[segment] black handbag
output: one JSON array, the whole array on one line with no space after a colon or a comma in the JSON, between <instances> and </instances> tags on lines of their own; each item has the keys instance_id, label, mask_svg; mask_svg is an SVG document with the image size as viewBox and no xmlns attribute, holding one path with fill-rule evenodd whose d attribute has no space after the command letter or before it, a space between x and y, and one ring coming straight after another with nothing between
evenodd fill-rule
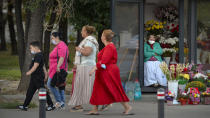
<instances>
[{"instance_id":1,"label":"black handbag","mask_svg":"<svg viewBox=\"0 0 210 118\"><path fill-rule=\"evenodd\" d=\"M57 86L55 87L59 87L59 89L65 89L66 82L65 84L66 80L66 78L68 74L66 71L67 70L61 69L60 68L60 72L56 72L53 77L51 81L51 86L53 87ZM66 53L65 60L66 60L65 64L65 68L66 68L67 60L67 50ZM58 63L59 58L58 55L58 48L57 50L57 65Z\"/></svg>"}]
</instances>

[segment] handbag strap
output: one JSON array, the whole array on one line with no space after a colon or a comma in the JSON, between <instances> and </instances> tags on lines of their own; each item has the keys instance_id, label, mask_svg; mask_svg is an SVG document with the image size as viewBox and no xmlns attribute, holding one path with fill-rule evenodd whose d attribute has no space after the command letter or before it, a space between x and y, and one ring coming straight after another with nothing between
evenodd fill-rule
<instances>
[{"instance_id":1,"label":"handbag strap","mask_svg":"<svg viewBox=\"0 0 210 118\"><path fill-rule=\"evenodd\" d=\"M67 51L66 49L65 61L65 68L66 70L67 58ZM59 60L58 51L58 46L57 48L57 65Z\"/></svg>"}]
</instances>

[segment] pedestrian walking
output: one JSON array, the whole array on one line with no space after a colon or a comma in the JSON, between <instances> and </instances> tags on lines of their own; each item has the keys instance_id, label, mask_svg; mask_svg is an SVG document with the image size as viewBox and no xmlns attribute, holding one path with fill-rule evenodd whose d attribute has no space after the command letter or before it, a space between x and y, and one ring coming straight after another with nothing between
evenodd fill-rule
<instances>
[{"instance_id":1,"label":"pedestrian walking","mask_svg":"<svg viewBox=\"0 0 210 118\"><path fill-rule=\"evenodd\" d=\"M93 35L95 32L95 27L86 25L87 26L83 26L81 33L83 38L84 38L77 48L76 49L76 53L75 58L74 67L76 70L76 75L73 84L73 93L69 102L69 105L74 107L71 108L71 112L79 111L83 111L83 109L82 105L87 104L89 104L89 102L92 92L93 85L95 77L95 75L89 76L90 71L91 71L96 64L96 55L98 48L98 43L94 35Z\"/></svg>"},{"instance_id":2,"label":"pedestrian walking","mask_svg":"<svg viewBox=\"0 0 210 118\"><path fill-rule=\"evenodd\" d=\"M132 108L129 104L128 105L129 100L124 91L122 86L119 69L117 65L117 51L115 46L112 42L112 38L114 37L114 32L111 31L113 30L104 30L102 35L101 40L105 46L98 54L97 57L98 60L96 65L92 71L90 72L90 76L92 76L96 70L95 79L92 95L90 100L90 104L94 106L92 111L89 112L88 115L98 115L98 105L108 105L116 102L120 102L123 105L124 109L123 115L132 115L130 112Z\"/></svg>"}]
</instances>

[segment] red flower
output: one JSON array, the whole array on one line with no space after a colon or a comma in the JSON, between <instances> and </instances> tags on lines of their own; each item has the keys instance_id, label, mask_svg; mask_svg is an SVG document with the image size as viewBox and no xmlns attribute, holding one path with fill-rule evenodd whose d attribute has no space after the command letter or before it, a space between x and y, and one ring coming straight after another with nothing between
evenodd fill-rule
<instances>
[{"instance_id":1,"label":"red flower","mask_svg":"<svg viewBox=\"0 0 210 118\"><path fill-rule=\"evenodd\" d=\"M183 71L186 72L189 70L186 68L185 67Z\"/></svg>"},{"instance_id":2,"label":"red flower","mask_svg":"<svg viewBox=\"0 0 210 118\"><path fill-rule=\"evenodd\" d=\"M174 27L174 24L172 24L172 27Z\"/></svg>"},{"instance_id":3,"label":"red flower","mask_svg":"<svg viewBox=\"0 0 210 118\"><path fill-rule=\"evenodd\" d=\"M171 26L167 26L168 30L170 27Z\"/></svg>"}]
</instances>

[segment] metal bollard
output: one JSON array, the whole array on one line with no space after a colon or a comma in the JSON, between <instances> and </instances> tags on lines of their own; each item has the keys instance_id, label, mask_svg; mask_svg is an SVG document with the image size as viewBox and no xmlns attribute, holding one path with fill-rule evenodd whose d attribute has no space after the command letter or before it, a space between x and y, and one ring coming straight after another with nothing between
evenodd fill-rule
<instances>
[{"instance_id":1,"label":"metal bollard","mask_svg":"<svg viewBox=\"0 0 210 118\"><path fill-rule=\"evenodd\" d=\"M46 118L46 108L45 110L46 106L46 89L44 88L40 88L39 91L39 103L40 101L39 106L39 118Z\"/></svg>"},{"instance_id":2,"label":"metal bollard","mask_svg":"<svg viewBox=\"0 0 210 118\"><path fill-rule=\"evenodd\" d=\"M163 88L159 88L157 91L158 107L158 118L164 118L164 108L165 94L165 89Z\"/></svg>"}]
</instances>

